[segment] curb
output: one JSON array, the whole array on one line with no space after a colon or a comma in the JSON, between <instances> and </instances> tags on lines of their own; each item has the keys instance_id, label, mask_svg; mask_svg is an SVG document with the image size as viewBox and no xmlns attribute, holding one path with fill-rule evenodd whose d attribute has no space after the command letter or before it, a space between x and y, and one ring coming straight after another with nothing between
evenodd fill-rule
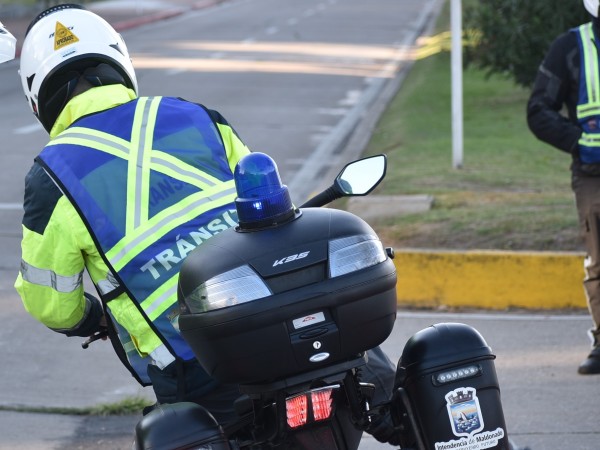
<instances>
[{"instance_id":1,"label":"curb","mask_svg":"<svg viewBox=\"0 0 600 450\"><path fill-rule=\"evenodd\" d=\"M205 0L203 1L199 1L186 8L176 8L170 9L153 14L136 18L121 21L111 24L116 31L120 32L148 24L172 18L183 14L187 12L203 9L216 6L227 1L228 0Z\"/></svg>"},{"instance_id":2,"label":"curb","mask_svg":"<svg viewBox=\"0 0 600 450\"><path fill-rule=\"evenodd\" d=\"M183 14L186 10L173 9L164 11L146 16L120 21L112 24L113 28L118 32L120 32L158 21L167 19L175 17Z\"/></svg>"},{"instance_id":3,"label":"curb","mask_svg":"<svg viewBox=\"0 0 600 450\"><path fill-rule=\"evenodd\" d=\"M518 308L543 310L564 309L587 309L587 303L582 284L584 276L583 262L586 254L575 252L519 252L497 251L445 251L414 249L396 250L394 261L398 275L397 288L398 305L420 308L477 308L499 310Z\"/></svg>"}]
</instances>

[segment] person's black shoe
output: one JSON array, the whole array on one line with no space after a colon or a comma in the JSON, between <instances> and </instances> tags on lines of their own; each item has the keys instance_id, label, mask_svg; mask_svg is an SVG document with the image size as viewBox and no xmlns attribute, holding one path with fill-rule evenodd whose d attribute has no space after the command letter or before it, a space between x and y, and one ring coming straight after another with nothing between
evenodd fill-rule
<instances>
[{"instance_id":1,"label":"person's black shoe","mask_svg":"<svg viewBox=\"0 0 600 450\"><path fill-rule=\"evenodd\" d=\"M586 359L582 362L578 368L578 373L584 375L596 374L600 374L600 346L597 346L592 350Z\"/></svg>"}]
</instances>

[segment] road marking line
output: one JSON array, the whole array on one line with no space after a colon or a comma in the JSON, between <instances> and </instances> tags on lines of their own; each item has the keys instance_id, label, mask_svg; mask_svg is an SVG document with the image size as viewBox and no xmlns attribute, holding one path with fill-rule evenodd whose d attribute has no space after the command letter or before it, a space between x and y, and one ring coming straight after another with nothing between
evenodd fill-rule
<instances>
[{"instance_id":1,"label":"road marking line","mask_svg":"<svg viewBox=\"0 0 600 450\"><path fill-rule=\"evenodd\" d=\"M40 123L36 123L36 124L27 125L22 127L17 128L14 130L14 134L18 134L20 135L33 133L43 129L42 125Z\"/></svg>"},{"instance_id":2,"label":"road marking line","mask_svg":"<svg viewBox=\"0 0 600 450\"><path fill-rule=\"evenodd\" d=\"M23 205L20 203L0 203L0 210L23 210Z\"/></svg>"}]
</instances>

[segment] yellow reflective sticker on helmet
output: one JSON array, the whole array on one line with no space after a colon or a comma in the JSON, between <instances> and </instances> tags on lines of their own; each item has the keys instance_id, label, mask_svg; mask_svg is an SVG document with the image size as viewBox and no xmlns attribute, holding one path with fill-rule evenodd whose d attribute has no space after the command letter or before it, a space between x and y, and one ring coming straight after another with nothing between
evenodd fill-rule
<instances>
[{"instance_id":1,"label":"yellow reflective sticker on helmet","mask_svg":"<svg viewBox=\"0 0 600 450\"><path fill-rule=\"evenodd\" d=\"M75 34L70 30L59 22L56 22L55 35L54 50L57 50L68 45L78 42L79 40Z\"/></svg>"}]
</instances>

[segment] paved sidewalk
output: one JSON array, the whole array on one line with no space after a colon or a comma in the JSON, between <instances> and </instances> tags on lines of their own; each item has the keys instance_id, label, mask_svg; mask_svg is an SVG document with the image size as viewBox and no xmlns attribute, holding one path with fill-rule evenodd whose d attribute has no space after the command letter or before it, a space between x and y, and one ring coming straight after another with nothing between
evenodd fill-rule
<instances>
[{"instance_id":1,"label":"paved sidewalk","mask_svg":"<svg viewBox=\"0 0 600 450\"><path fill-rule=\"evenodd\" d=\"M535 450L597 450L600 433L594 413L600 393L600 377L577 375L576 367L587 351L582 344L582 337L589 326L589 316L580 314L564 315L479 313L459 314L400 310L392 334L382 346L394 363L398 360L407 341L414 333L434 323L459 322L475 327L483 336L497 357L495 363L500 385L508 433L517 445ZM9 336L22 342L21 347L4 356L5 368L17 367L16 361L22 361L22 354L39 356L17 372L7 370L0 385L0 450L47 450L51 449L72 450L127 450L131 448L133 429L140 416L104 417L25 413L1 410L17 402L26 406L45 404L57 407L84 407L138 392L144 394L131 378L129 382L108 343L93 344L89 350L82 351L78 341L51 334L14 305L18 301L2 291L2 298L8 299L8 310L0 311L0 338ZM58 340L64 352L60 365L45 371ZM383 450L392 448L364 436L360 450Z\"/></svg>"}]
</instances>

